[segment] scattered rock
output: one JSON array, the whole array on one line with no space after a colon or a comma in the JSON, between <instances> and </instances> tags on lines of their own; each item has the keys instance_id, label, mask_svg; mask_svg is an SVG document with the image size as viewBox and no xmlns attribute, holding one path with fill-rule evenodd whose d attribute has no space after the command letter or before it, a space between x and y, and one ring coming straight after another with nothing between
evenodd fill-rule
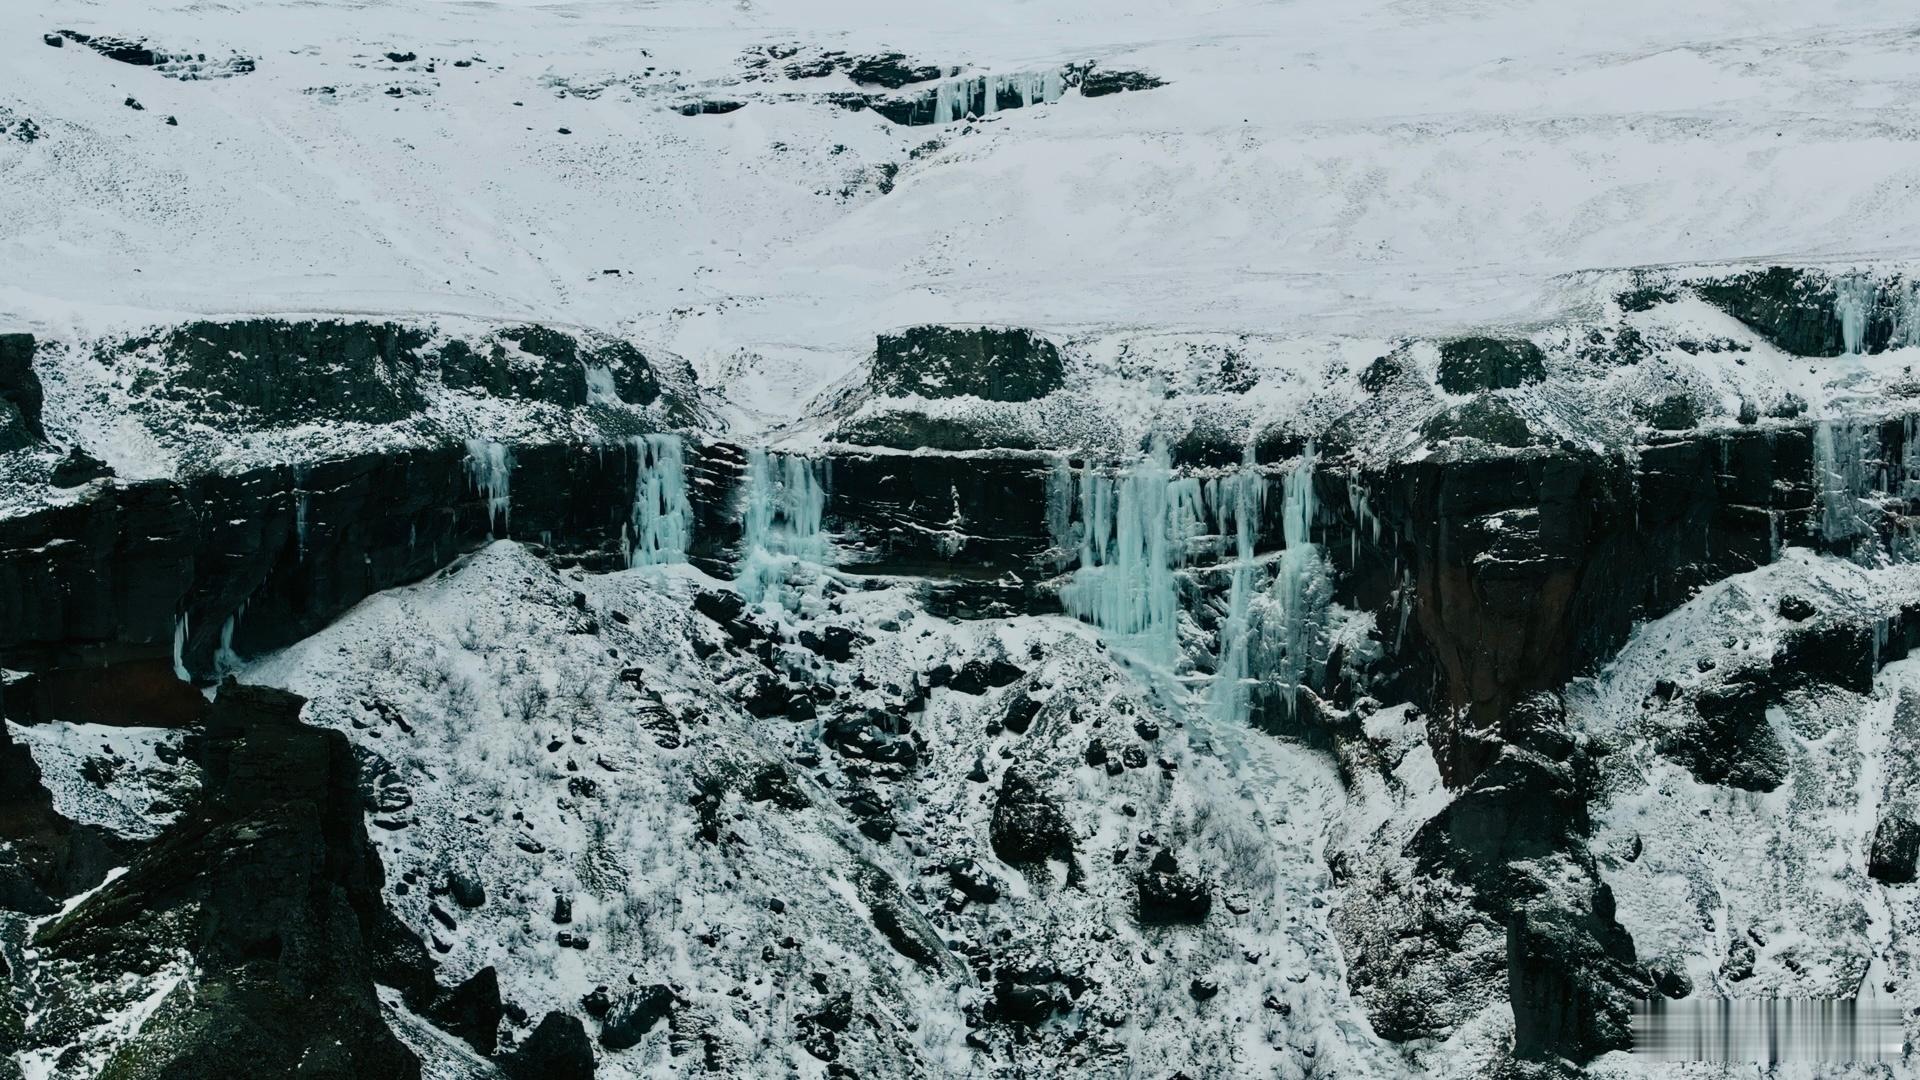
<instances>
[{"instance_id":1,"label":"scattered rock","mask_svg":"<svg viewBox=\"0 0 1920 1080\"><path fill-rule=\"evenodd\" d=\"M513 1080L592 1080L596 1072L592 1046L581 1020L567 1013L549 1012L521 1046L498 1060L501 1071Z\"/></svg>"}]
</instances>

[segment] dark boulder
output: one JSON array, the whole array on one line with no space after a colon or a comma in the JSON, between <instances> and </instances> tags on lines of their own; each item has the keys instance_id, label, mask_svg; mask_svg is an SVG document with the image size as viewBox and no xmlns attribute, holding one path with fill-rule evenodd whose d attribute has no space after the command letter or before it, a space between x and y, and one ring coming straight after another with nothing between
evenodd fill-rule
<instances>
[{"instance_id":1,"label":"dark boulder","mask_svg":"<svg viewBox=\"0 0 1920 1080\"><path fill-rule=\"evenodd\" d=\"M959 692L974 695L983 694L989 689L1007 686L1024 676L1024 670L1003 659L995 659L990 662L976 659L968 662L958 671L952 674L946 685Z\"/></svg>"},{"instance_id":2,"label":"dark boulder","mask_svg":"<svg viewBox=\"0 0 1920 1080\"><path fill-rule=\"evenodd\" d=\"M634 1046L663 1019L670 1014L676 1002L670 988L663 984L652 984L614 998L603 1020L599 1041L603 1048L618 1051Z\"/></svg>"},{"instance_id":3,"label":"dark boulder","mask_svg":"<svg viewBox=\"0 0 1920 1080\"><path fill-rule=\"evenodd\" d=\"M1518 449L1544 441L1506 397L1484 392L1466 403L1432 416L1422 424L1421 432L1429 439L1438 441L1456 438L1470 438L1495 446Z\"/></svg>"},{"instance_id":4,"label":"dark boulder","mask_svg":"<svg viewBox=\"0 0 1920 1080\"><path fill-rule=\"evenodd\" d=\"M966 858L949 861L946 870L950 886L961 893L969 900L976 903L992 903L997 901L1001 894L998 885L977 860Z\"/></svg>"},{"instance_id":5,"label":"dark boulder","mask_svg":"<svg viewBox=\"0 0 1920 1080\"><path fill-rule=\"evenodd\" d=\"M1590 831L1586 798L1573 767L1515 747L1502 747L1493 761L1439 813L1418 828L1407 847L1421 873L1449 875L1490 897L1502 897L1514 890L1508 864L1545 857L1567 849Z\"/></svg>"},{"instance_id":6,"label":"dark boulder","mask_svg":"<svg viewBox=\"0 0 1920 1080\"><path fill-rule=\"evenodd\" d=\"M940 966L945 947L934 930L890 876L871 864L862 863L856 869L854 884L875 928L894 950L923 967L935 968Z\"/></svg>"},{"instance_id":7,"label":"dark boulder","mask_svg":"<svg viewBox=\"0 0 1920 1080\"><path fill-rule=\"evenodd\" d=\"M458 986L442 994L422 1011L423 1015L444 1030L468 1043L481 1055L491 1055L497 1047L498 1029L504 1012L496 969L491 966L481 968Z\"/></svg>"},{"instance_id":8,"label":"dark boulder","mask_svg":"<svg viewBox=\"0 0 1920 1080\"><path fill-rule=\"evenodd\" d=\"M54 466L50 478L55 487L66 489L77 487L89 482L114 475L112 468L76 445Z\"/></svg>"},{"instance_id":9,"label":"dark boulder","mask_svg":"<svg viewBox=\"0 0 1920 1080\"><path fill-rule=\"evenodd\" d=\"M1612 894L1603 884L1597 888L1589 911L1571 910L1542 900L1513 911L1507 921L1508 994L1515 1022L1513 1050L1516 1057L1534 1060L1566 1059L1581 1063L1608 1051L1632 1048L1631 1005L1650 991L1650 982L1635 965L1633 941L1614 919Z\"/></svg>"},{"instance_id":10,"label":"dark boulder","mask_svg":"<svg viewBox=\"0 0 1920 1080\"><path fill-rule=\"evenodd\" d=\"M1916 862L1920 860L1920 825L1906 815L1895 813L1883 813L1876 827L1869 855L1868 873L1871 878L1890 884L1908 883L1916 880Z\"/></svg>"},{"instance_id":11,"label":"dark boulder","mask_svg":"<svg viewBox=\"0 0 1920 1080\"><path fill-rule=\"evenodd\" d=\"M1041 709L1043 703L1024 693L1017 693L1009 704L1002 718L1002 724L1005 729L1016 734L1024 735L1028 732L1034 719Z\"/></svg>"},{"instance_id":12,"label":"dark boulder","mask_svg":"<svg viewBox=\"0 0 1920 1080\"><path fill-rule=\"evenodd\" d=\"M911 62L903 53L891 52L853 58L847 62L846 71L850 79L858 85L883 87L892 90L914 83L941 78L943 71L939 66Z\"/></svg>"},{"instance_id":13,"label":"dark boulder","mask_svg":"<svg viewBox=\"0 0 1920 1080\"><path fill-rule=\"evenodd\" d=\"M447 891L457 905L467 909L475 909L485 905L486 895L484 887L477 877L470 873L455 871L448 874Z\"/></svg>"},{"instance_id":14,"label":"dark boulder","mask_svg":"<svg viewBox=\"0 0 1920 1080\"><path fill-rule=\"evenodd\" d=\"M1030 867L1052 860L1060 860L1075 868L1073 831L1060 807L1044 790L1046 778L1037 765L1022 763L1009 767L1003 774L990 825L990 840L996 855L1013 866ZM1070 876L1077 877L1077 872L1070 869Z\"/></svg>"},{"instance_id":15,"label":"dark boulder","mask_svg":"<svg viewBox=\"0 0 1920 1080\"><path fill-rule=\"evenodd\" d=\"M923 326L879 336L868 382L874 393L886 396L940 398L971 396L997 401L1033 401L1061 388L1064 381L1063 365L1056 345L1025 329Z\"/></svg>"},{"instance_id":16,"label":"dark boulder","mask_svg":"<svg viewBox=\"0 0 1920 1080\"><path fill-rule=\"evenodd\" d=\"M582 1023L577 1017L556 1011L547 1014L522 1045L498 1059L500 1070L513 1080L592 1080L596 1072L592 1046Z\"/></svg>"},{"instance_id":17,"label":"dark boulder","mask_svg":"<svg viewBox=\"0 0 1920 1080\"><path fill-rule=\"evenodd\" d=\"M1724 682L1700 692L1693 703L1698 719L1664 734L1656 744L1659 752L1686 767L1701 783L1718 784L1754 791L1772 791L1784 781L1788 766L1787 755L1765 714L1773 696L1765 670L1740 673Z\"/></svg>"},{"instance_id":18,"label":"dark boulder","mask_svg":"<svg viewBox=\"0 0 1920 1080\"><path fill-rule=\"evenodd\" d=\"M1181 872L1172 854L1163 849L1158 852L1146 871L1136 877L1137 917L1143 925L1197 924L1204 921L1212 909L1212 890L1206 881L1198 876Z\"/></svg>"},{"instance_id":19,"label":"dark boulder","mask_svg":"<svg viewBox=\"0 0 1920 1080\"><path fill-rule=\"evenodd\" d=\"M1084 97L1097 97L1117 93L1152 89L1166 85L1164 80L1146 72L1100 68L1096 66L1089 70L1081 77L1080 90Z\"/></svg>"}]
</instances>

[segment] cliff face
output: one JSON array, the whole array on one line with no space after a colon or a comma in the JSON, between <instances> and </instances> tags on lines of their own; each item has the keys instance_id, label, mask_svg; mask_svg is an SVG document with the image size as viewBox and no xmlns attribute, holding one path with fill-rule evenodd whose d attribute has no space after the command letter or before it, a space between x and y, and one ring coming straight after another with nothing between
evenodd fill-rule
<instances>
[{"instance_id":1,"label":"cliff face","mask_svg":"<svg viewBox=\"0 0 1920 1080\"><path fill-rule=\"evenodd\" d=\"M683 801L713 857L752 846L744 806L831 815L869 925L833 926L838 949L870 933L914 972L847 992L960 1009L972 1050L1017 1062L1125 1027L1118 1003L1145 984L1109 957L1053 968L1026 951L1028 889L1007 891L948 832L980 804L997 866L1069 891L1074 934L1120 917L1148 949L1260 907L1222 839L1171 809L1190 797L1229 814L1248 809L1201 785L1216 744L1262 740L1337 766L1347 808L1324 808L1331 907L1318 948L1339 949L1374 1042L1492 1038L1521 1062L1584 1062L1630 1045L1630 1001L1674 984L1701 945L1662 936L1657 958L1635 943L1654 917L1618 850L1615 806L1644 774L1763 793L1806 781L1812 766L1775 720L1838 693L1869 696L1920 637L1920 597L1905 579L1920 472L1904 400L1818 411L1774 384L1743 385L1710 417L1698 387L1642 394L1660 347L1694 357L1699 340L1641 319L1688 289L1753 329L1712 352L1783 348L1846 363L1895 347L1898 284L1783 272L1645 287L1613 299L1615 322L1580 333L1400 344L1286 415L1101 412L1095 360L1030 332L918 329L880 340L870 378L822 398L814 427L848 440L766 447L721 429L683 368L625 344L525 326L457 336L388 323L197 323L113 345L140 372L122 387L169 469L95 459L67 366L0 363L0 433L13 432L0 544L0 756L0 903L39 916L128 862L128 871L35 937L54 963L108 967L139 951L146 975L177 979L170 947L192 955L200 992L232 1002L209 1013L156 996L140 1036L86 1051L127 1077L297 1053L302 1002L328 1001L331 1075L415 1076L419 1024L438 1023L511 1068L550 1051L581 1064L571 1012L586 1011L611 1062L671 1016L672 1049L722 1068L740 1049L684 980L597 986L579 1002L489 963L461 924L489 928L488 889L537 905L563 950L588 953L618 896L596 859L618 859L607 793L631 782L638 802ZM186 815L149 843L101 832L61 777L42 782L33 734L79 723L190 731L206 790ZM1805 565L1859 567L1870 583L1779 599L1738 659L1677 645L1631 723L1602 708L1650 628L1694 620L1703 596L1808 572ZM495 801L473 809L440 789L481 750L447 734L466 724L544 745L560 796L474 774ZM815 1058L933 1060L914 1031L865 1044L822 980L818 1011L779 1019ZM344 618L378 636L393 602L455 640L468 666L330 632ZM1873 881L1911 881L1913 818L1896 783L1871 832ZM520 829L481 870L449 866L460 831L508 810ZM478 605L467 570L510 599L495 631L435 622L439 595ZM225 681L233 674L317 685L318 731L299 723L299 699ZM29 981L45 1008L104 1016L131 1003L57 1004L76 967ZM1237 362L1207 357L1194 398L1240 391ZM1233 975L1225 993L1253 995L1276 1032L1297 1004ZM1203 1018L1223 976L1197 972L1179 1007ZM1142 435L1127 454L1073 436L1135 425ZM387 876L365 820L390 833L407 877ZM580 840L579 863L541 870L559 835ZM976 1003L949 984L969 964L992 998ZM525 625L545 649L499 667ZM758 761L765 724L785 724L776 760ZM1101 777L1141 788L1106 806ZM436 985L426 944L456 967ZM1868 315L1824 313L1856 292ZM634 738L677 761L643 765ZM1177 836L1127 826L1142 811Z\"/></svg>"}]
</instances>

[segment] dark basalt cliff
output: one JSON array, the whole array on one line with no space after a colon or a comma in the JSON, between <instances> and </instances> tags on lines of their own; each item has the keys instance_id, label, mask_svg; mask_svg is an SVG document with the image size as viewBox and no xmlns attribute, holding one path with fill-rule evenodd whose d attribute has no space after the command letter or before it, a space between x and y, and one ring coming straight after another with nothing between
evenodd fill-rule
<instances>
[{"instance_id":1,"label":"dark basalt cliff","mask_svg":"<svg viewBox=\"0 0 1920 1080\"><path fill-rule=\"evenodd\" d=\"M155 480L92 479L72 497L0 520L0 666L14 673L0 707L17 724L53 718L203 727L204 799L107 888L40 933L40 945L66 963L148 955L168 941L189 949L223 994L161 1005L156 1028L116 1057L117 1076L163 1076L250 1060L288 1062L325 1045L301 1075L413 1076L418 1068L381 1023L370 986L376 965L420 952L379 905L380 866L367 843L345 740L297 724L298 699L228 685L210 710L190 684L213 685L236 663L306 638L373 593L424 578L499 536L519 540L557 563L604 571L626 565L645 460L640 440L658 426L588 442L555 437L496 448L453 441ZM1254 712L1276 729L1334 747L1346 768L1367 768L1351 711L1359 700L1414 702L1454 802L1420 828L1409 850L1422 871L1472 890L1475 909L1504 929L1518 1056L1579 1061L1626 1045L1625 1003L1649 987L1586 846L1593 763L1566 727L1556 692L1610 659L1637 622L1674 610L1700 587L1774 561L1786 544L1844 553L1895 542L1915 508L1887 484L1879 518L1834 529L1811 420L1775 419L1763 425L1643 433L1637 444L1608 452L1494 438L1459 441L1419 459L1381 466L1334 445L1313 462L1310 536L1331 563L1334 601L1375 618L1372 647L1310 667L1296 707ZM396 326L267 323L188 326L127 347L162 351L166 376L153 395L225 424L327 419L391 423L422 412L424 383L583 408L600 385L628 405L651 405L666 391L651 365L632 347L586 343L536 327L498 332L480 348ZM956 454L914 440L911 454L837 445L812 464L842 572L922 579L934 611L962 617L1060 611L1059 475L1100 465L1019 447ZM1779 770L1750 718L1799 679L1870 688L1874 670L1920 638L1920 614L1877 626L1809 622L1767 672L1702 700L1700 724L1663 749L1704 781L1765 790ZM1056 346L1027 331L920 329L882 340L867 387L879 395L1033 400L1061 386ZM114 843L55 814L25 753L0 734L0 906L33 913L100 880ZM1843 328L1828 315L1838 284L1770 270L1699 291L1782 346L1814 357L1839 351ZM690 437L683 441L693 563L729 575L740 553L748 449ZM1441 377L1460 393L1526 386L1543 378L1537 347L1479 337L1443 345ZM0 335L0 452L45 444L30 339ZM1910 425L1897 419L1856 423L1867 475L1903 473ZM1182 569L1202 629L1214 630L1226 577L1212 559ZM1911 823L1893 822L1875 848L1881 875L1912 874ZM1288 435L1255 447L1255 466L1279 477L1305 443ZM1888 300L1863 292L1865 350L1888 344ZM1277 498L1255 520L1255 556L1287 546ZM1218 477L1240 466L1199 449L1175 455L1175 467ZM433 998L423 961L383 977ZM509 462L510 491L494 490L481 454ZM328 1025L304 1033L298 1017L317 999ZM1549 883L1538 868L1556 859L1566 873Z\"/></svg>"}]
</instances>

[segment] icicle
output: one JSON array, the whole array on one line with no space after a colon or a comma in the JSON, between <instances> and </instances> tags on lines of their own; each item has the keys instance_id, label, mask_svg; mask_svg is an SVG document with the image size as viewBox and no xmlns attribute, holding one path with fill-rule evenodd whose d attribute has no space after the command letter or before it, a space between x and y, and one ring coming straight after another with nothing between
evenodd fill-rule
<instances>
[{"instance_id":1,"label":"icicle","mask_svg":"<svg viewBox=\"0 0 1920 1080\"><path fill-rule=\"evenodd\" d=\"M1267 490L1267 479L1250 459L1239 471L1210 483L1208 497L1220 535L1232 534L1234 559L1230 580L1227 614L1220 631L1217 662L1207 708L1209 716L1222 723L1244 722L1249 704L1248 659L1250 617L1254 593L1255 553L1259 521Z\"/></svg>"},{"instance_id":2,"label":"icicle","mask_svg":"<svg viewBox=\"0 0 1920 1080\"><path fill-rule=\"evenodd\" d=\"M735 584L743 597L758 604L771 584L784 577L787 570L797 561L826 562L831 558L831 542L824 530L825 490L813 474L812 462L804 457L771 453L758 449L750 450L744 499L741 569Z\"/></svg>"},{"instance_id":3,"label":"icicle","mask_svg":"<svg viewBox=\"0 0 1920 1080\"><path fill-rule=\"evenodd\" d=\"M1071 532L1074 491L1074 475L1067 458L1062 455L1055 458L1045 482L1046 519L1054 564L1058 569L1064 569L1072 563L1078 543Z\"/></svg>"},{"instance_id":4,"label":"icicle","mask_svg":"<svg viewBox=\"0 0 1920 1080\"><path fill-rule=\"evenodd\" d=\"M1312 542L1312 530L1318 511L1313 477L1317 460L1313 443L1308 443L1303 457L1283 478L1281 513L1284 547L1277 562L1275 575L1261 606L1257 646L1252 665L1262 684L1274 688L1290 717L1297 708L1299 692L1325 662L1327 651L1327 616L1332 597L1332 573L1322 550Z\"/></svg>"},{"instance_id":5,"label":"icicle","mask_svg":"<svg viewBox=\"0 0 1920 1080\"><path fill-rule=\"evenodd\" d=\"M184 651L189 632L189 614L182 611L176 618L173 636L172 657L175 674L182 682L191 682L191 675L186 666L184 658Z\"/></svg>"},{"instance_id":6,"label":"icicle","mask_svg":"<svg viewBox=\"0 0 1920 1080\"><path fill-rule=\"evenodd\" d=\"M1185 559L1187 542L1198 530L1198 487L1191 481L1171 481L1169 454L1157 441L1151 452L1118 478L1088 475L1082 489L1082 529L1079 565L1060 597L1069 613L1133 644L1148 662L1169 671L1174 661L1178 615L1176 569Z\"/></svg>"},{"instance_id":7,"label":"icicle","mask_svg":"<svg viewBox=\"0 0 1920 1080\"><path fill-rule=\"evenodd\" d=\"M239 621L245 614L248 604L244 600L237 610L223 622L219 637L219 642L214 658L216 679L224 679L227 675L239 670L246 663L233 648L233 637Z\"/></svg>"},{"instance_id":8,"label":"icicle","mask_svg":"<svg viewBox=\"0 0 1920 1080\"><path fill-rule=\"evenodd\" d=\"M1865 274L1850 274L1836 280L1834 310L1842 329L1844 353L1859 355L1863 350L1866 332L1875 297L1875 288L1871 279Z\"/></svg>"},{"instance_id":9,"label":"icicle","mask_svg":"<svg viewBox=\"0 0 1920 1080\"><path fill-rule=\"evenodd\" d=\"M635 566L685 562L692 531L693 515L687 493L682 440L675 434L636 436L630 441L636 460L635 484L630 515L628 566Z\"/></svg>"},{"instance_id":10,"label":"icicle","mask_svg":"<svg viewBox=\"0 0 1920 1080\"><path fill-rule=\"evenodd\" d=\"M1865 439L1869 435L1860 425L1823 419L1815 422L1813 434L1815 477L1821 499L1820 536L1829 543L1840 544L1854 539L1870 531L1870 523L1862 516L1861 501L1873 489L1867 474Z\"/></svg>"},{"instance_id":11,"label":"icicle","mask_svg":"<svg viewBox=\"0 0 1920 1080\"><path fill-rule=\"evenodd\" d=\"M471 439L467 441L468 457L465 462L470 484L484 496L487 502L489 536L493 535L497 518L501 535L506 535L510 527L510 484L513 456L509 448L502 444L479 439Z\"/></svg>"},{"instance_id":12,"label":"icicle","mask_svg":"<svg viewBox=\"0 0 1920 1080\"><path fill-rule=\"evenodd\" d=\"M1906 281L1897 285L1895 291L1893 332L1890 347L1907 347L1920 346L1920 281Z\"/></svg>"}]
</instances>

